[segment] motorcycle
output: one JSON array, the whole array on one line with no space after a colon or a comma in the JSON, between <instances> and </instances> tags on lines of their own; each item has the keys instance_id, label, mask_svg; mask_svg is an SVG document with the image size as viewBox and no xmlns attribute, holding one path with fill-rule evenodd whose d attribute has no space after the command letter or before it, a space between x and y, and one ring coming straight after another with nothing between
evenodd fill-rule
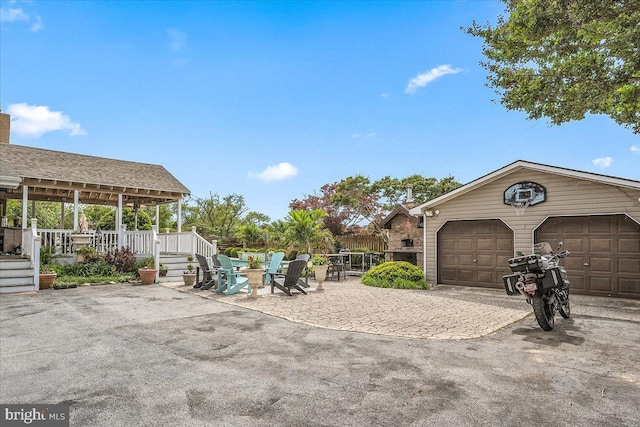
<instances>
[{"instance_id":1,"label":"motorcycle","mask_svg":"<svg viewBox=\"0 0 640 427\"><path fill-rule=\"evenodd\" d=\"M554 327L554 320L557 310L563 318L570 318L569 288L570 284L567 278L566 270L559 264L560 260L570 255L569 250L560 251L564 242L560 242L556 250L552 251L550 244L545 241L534 245L534 253L509 259L508 263L513 274L503 276L505 290L508 295L519 295L524 296L527 302L532 305L537 322L544 331L551 331Z\"/></svg>"}]
</instances>

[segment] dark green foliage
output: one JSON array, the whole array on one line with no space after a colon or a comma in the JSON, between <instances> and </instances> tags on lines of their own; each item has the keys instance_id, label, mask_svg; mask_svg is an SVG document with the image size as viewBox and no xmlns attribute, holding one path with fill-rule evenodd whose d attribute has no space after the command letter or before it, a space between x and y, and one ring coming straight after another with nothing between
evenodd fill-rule
<instances>
[{"instance_id":1,"label":"dark green foliage","mask_svg":"<svg viewBox=\"0 0 640 427\"><path fill-rule=\"evenodd\" d=\"M96 250L93 246L86 246L79 248L76 252L84 257L84 261L85 263L94 262L103 259L102 255L99 255Z\"/></svg>"},{"instance_id":2,"label":"dark green foliage","mask_svg":"<svg viewBox=\"0 0 640 427\"><path fill-rule=\"evenodd\" d=\"M286 254L285 258L288 260L295 260L298 254L298 250L294 249L287 254Z\"/></svg>"},{"instance_id":3,"label":"dark green foliage","mask_svg":"<svg viewBox=\"0 0 640 427\"><path fill-rule=\"evenodd\" d=\"M503 106L510 110L524 111L530 119L548 118L555 125L584 118L586 114L606 114L617 123L640 134L640 64L638 52L640 48L640 7L637 0L501 0L505 4L507 16L499 16L495 25L474 23L465 32L484 39L483 53L488 60L480 64L488 71L488 86L495 89Z\"/></svg>"},{"instance_id":4,"label":"dark green foliage","mask_svg":"<svg viewBox=\"0 0 640 427\"><path fill-rule=\"evenodd\" d=\"M40 261L41 265L47 265L51 263L53 255L55 254L55 247L51 245L44 245L46 246L41 246L40 253Z\"/></svg>"},{"instance_id":5,"label":"dark green foliage","mask_svg":"<svg viewBox=\"0 0 640 427\"><path fill-rule=\"evenodd\" d=\"M78 276L82 277L99 276L110 276L116 274L116 269L114 265L102 260L80 264L73 264L62 267L62 276Z\"/></svg>"},{"instance_id":6,"label":"dark green foliage","mask_svg":"<svg viewBox=\"0 0 640 427\"><path fill-rule=\"evenodd\" d=\"M375 267L363 275L362 281L365 285L370 286L387 288L408 289L429 289L429 285L425 282L422 270L418 267L410 263L403 261L393 261L384 263Z\"/></svg>"}]
</instances>

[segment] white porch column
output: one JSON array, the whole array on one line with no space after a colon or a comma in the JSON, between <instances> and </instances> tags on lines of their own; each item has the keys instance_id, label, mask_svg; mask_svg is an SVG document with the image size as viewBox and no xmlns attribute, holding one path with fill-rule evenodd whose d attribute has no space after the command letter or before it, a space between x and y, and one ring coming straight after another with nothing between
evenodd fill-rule
<instances>
[{"instance_id":1,"label":"white porch column","mask_svg":"<svg viewBox=\"0 0 640 427\"><path fill-rule=\"evenodd\" d=\"M181 232L182 222L182 196L177 202L177 232L179 233Z\"/></svg>"},{"instance_id":2,"label":"white porch column","mask_svg":"<svg viewBox=\"0 0 640 427\"><path fill-rule=\"evenodd\" d=\"M28 204L28 186L24 184L23 189L22 211L22 222L21 226L23 230L27 228L27 222L28 214L27 216Z\"/></svg>"},{"instance_id":3,"label":"white porch column","mask_svg":"<svg viewBox=\"0 0 640 427\"><path fill-rule=\"evenodd\" d=\"M159 206L160 205L156 204L155 209L155 222L156 230L160 230L159 229L160 213Z\"/></svg>"},{"instance_id":4,"label":"white porch column","mask_svg":"<svg viewBox=\"0 0 640 427\"><path fill-rule=\"evenodd\" d=\"M118 198L117 202L118 202L116 213L116 221L115 228L117 232L118 238L118 245L117 243L118 250L124 246L124 236L122 224L123 195L118 193Z\"/></svg>"},{"instance_id":5,"label":"white porch column","mask_svg":"<svg viewBox=\"0 0 640 427\"><path fill-rule=\"evenodd\" d=\"M64 229L65 203L63 202L61 202L61 212L60 227L58 228L63 229Z\"/></svg>"},{"instance_id":6,"label":"white porch column","mask_svg":"<svg viewBox=\"0 0 640 427\"><path fill-rule=\"evenodd\" d=\"M115 218L115 231L119 231L121 230L122 218L123 200L123 196L122 194L118 194L117 199L117 208Z\"/></svg>"},{"instance_id":7,"label":"white porch column","mask_svg":"<svg viewBox=\"0 0 640 427\"><path fill-rule=\"evenodd\" d=\"M73 226L73 230L78 230L79 228L79 219L78 215L79 211L79 192L78 190L74 190L74 199Z\"/></svg>"}]
</instances>

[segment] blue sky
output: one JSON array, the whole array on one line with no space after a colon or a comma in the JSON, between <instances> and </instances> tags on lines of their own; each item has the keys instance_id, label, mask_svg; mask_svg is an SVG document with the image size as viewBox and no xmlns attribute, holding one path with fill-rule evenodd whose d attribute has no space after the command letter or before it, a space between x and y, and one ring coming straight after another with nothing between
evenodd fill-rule
<instances>
[{"instance_id":1,"label":"blue sky","mask_svg":"<svg viewBox=\"0 0 640 427\"><path fill-rule=\"evenodd\" d=\"M316 192L321 186L359 173L377 179L387 175L400 178L416 173L439 179L451 175L464 184L519 159L640 180L640 139L605 116L589 116L584 121L551 127L547 120L529 121L523 113L507 111L494 100L494 91L485 87L486 71L480 67L482 42L461 31L474 20L494 22L504 5L497 1L309 1L305 2L195 1L3 1L0 37L0 108L12 115L12 143L43 148L163 165L198 197L208 197L209 193L244 195L249 208L269 215L273 220L285 217L291 200Z\"/></svg>"}]
</instances>

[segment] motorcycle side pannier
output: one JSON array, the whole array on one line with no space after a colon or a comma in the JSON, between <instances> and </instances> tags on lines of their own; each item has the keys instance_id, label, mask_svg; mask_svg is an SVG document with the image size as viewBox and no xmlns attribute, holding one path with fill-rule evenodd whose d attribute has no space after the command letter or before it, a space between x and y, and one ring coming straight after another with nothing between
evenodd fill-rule
<instances>
[{"instance_id":1,"label":"motorcycle side pannier","mask_svg":"<svg viewBox=\"0 0 640 427\"><path fill-rule=\"evenodd\" d=\"M542 273L543 269L543 261L541 256L536 254L530 254L532 255L521 256L513 258L508 260L510 268L514 272L521 272Z\"/></svg>"},{"instance_id":2,"label":"motorcycle side pannier","mask_svg":"<svg viewBox=\"0 0 640 427\"><path fill-rule=\"evenodd\" d=\"M519 276L519 275L515 274L513 275L507 275L503 276L503 280L506 293L511 296L516 295L520 295L520 293L516 288L515 286L518 280Z\"/></svg>"},{"instance_id":3,"label":"motorcycle side pannier","mask_svg":"<svg viewBox=\"0 0 640 427\"><path fill-rule=\"evenodd\" d=\"M546 270L544 276L541 281L543 289L557 288L570 285L567 279L566 271L560 267L554 267Z\"/></svg>"}]
</instances>

